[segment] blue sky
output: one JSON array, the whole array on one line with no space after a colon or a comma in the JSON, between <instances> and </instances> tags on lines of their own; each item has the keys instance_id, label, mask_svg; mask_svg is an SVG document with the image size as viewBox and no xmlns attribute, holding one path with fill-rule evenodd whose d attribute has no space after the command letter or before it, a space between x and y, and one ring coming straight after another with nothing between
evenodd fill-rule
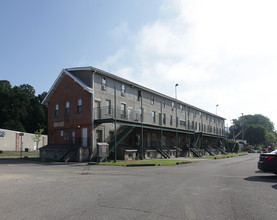
<instances>
[{"instance_id":1,"label":"blue sky","mask_svg":"<svg viewBox=\"0 0 277 220\"><path fill-rule=\"evenodd\" d=\"M170 96L174 97L174 85L178 83L178 99L214 113L218 104L217 113L221 116L226 118L226 124L230 125L233 118L238 118L242 114L262 114L268 117L277 125L277 116L276 112L277 104L275 100L277 75L277 32L276 28L277 16L277 2L273 0L155 0L46 0L0 0L0 25L1 31L0 40L0 79L9 80L13 86L26 83L32 85L38 94L44 91L48 91L62 69L79 66L93 66L126 78Z\"/></svg>"}]
</instances>

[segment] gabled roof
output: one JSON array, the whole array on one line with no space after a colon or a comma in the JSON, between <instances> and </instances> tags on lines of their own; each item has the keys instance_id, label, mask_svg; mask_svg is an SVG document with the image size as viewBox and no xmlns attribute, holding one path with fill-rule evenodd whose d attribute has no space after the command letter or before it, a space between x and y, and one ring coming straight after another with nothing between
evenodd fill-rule
<instances>
[{"instance_id":1,"label":"gabled roof","mask_svg":"<svg viewBox=\"0 0 277 220\"><path fill-rule=\"evenodd\" d=\"M64 77L67 76L68 76L74 80L74 82L78 83L83 89L90 93L93 93L93 89L85 83L75 75L71 74L70 72L65 69L63 69L54 83L50 89L47 95L43 101L42 104L48 105L47 104L48 102L51 97L61 82Z\"/></svg>"},{"instance_id":2,"label":"gabled roof","mask_svg":"<svg viewBox=\"0 0 277 220\"><path fill-rule=\"evenodd\" d=\"M66 75L70 76L70 77L87 91L90 93L93 93L93 88L89 85L91 85L92 81L90 77L96 72L100 74L127 84L140 89L167 99L171 100L175 102L176 100L176 99L173 98L161 93L145 87L136 83L132 82L128 80L118 76L102 70L94 67L93 66L90 66L86 67L78 67L63 69L51 88L43 101L43 104L47 105L47 103L50 98L57 87L60 83L64 76ZM204 110L179 100L177 100L178 103L182 104L194 109L202 112L216 117L224 120L226 119L210 112Z\"/></svg>"}]
</instances>

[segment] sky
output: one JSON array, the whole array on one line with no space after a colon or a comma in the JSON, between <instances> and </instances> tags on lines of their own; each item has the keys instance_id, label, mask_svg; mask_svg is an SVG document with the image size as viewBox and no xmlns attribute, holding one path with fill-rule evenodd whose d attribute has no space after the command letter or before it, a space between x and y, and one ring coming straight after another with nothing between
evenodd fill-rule
<instances>
[{"instance_id":1,"label":"sky","mask_svg":"<svg viewBox=\"0 0 277 220\"><path fill-rule=\"evenodd\" d=\"M125 78L169 96L175 97L175 83L180 84L177 88L177 99L225 118L226 127L231 125L232 119L236 119L242 115L262 114L270 119L277 126L277 104L276 100L277 66L277 0L113 0L0 0L0 80L9 80L12 85L31 84L38 94L49 90L63 68L67 68L83 66L93 66L111 73Z\"/></svg>"}]
</instances>

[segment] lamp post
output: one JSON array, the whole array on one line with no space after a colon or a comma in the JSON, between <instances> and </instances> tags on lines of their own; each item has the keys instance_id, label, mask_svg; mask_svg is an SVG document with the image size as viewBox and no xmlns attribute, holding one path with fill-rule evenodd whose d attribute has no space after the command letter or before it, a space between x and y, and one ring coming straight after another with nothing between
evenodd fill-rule
<instances>
[{"instance_id":1,"label":"lamp post","mask_svg":"<svg viewBox=\"0 0 277 220\"><path fill-rule=\"evenodd\" d=\"M216 116L217 114L217 108L219 105L217 103L216 108Z\"/></svg>"},{"instance_id":2,"label":"lamp post","mask_svg":"<svg viewBox=\"0 0 277 220\"><path fill-rule=\"evenodd\" d=\"M177 89L178 83L176 83L175 86L175 100L176 98L175 103L176 107L175 105L176 111L176 141L175 139L176 147L176 159L178 156L178 132L177 127L178 129L178 124L177 109Z\"/></svg>"},{"instance_id":3,"label":"lamp post","mask_svg":"<svg viewBox=\"0 0 277 220\"><path fill-rule=\"evenodd\" d=\"M241 112L242 118L242 140L244 140L244 117L243 119L244 114L242 113Z\"/></svg>"}]
</instances>

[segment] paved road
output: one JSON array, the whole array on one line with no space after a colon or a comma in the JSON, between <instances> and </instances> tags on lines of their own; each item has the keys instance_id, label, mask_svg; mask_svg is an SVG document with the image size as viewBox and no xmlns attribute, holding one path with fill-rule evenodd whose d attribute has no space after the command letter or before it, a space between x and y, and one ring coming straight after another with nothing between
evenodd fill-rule
<instances>
[{"instance_id":1,"label":"paved road","mask_svg":"<svg viewBox=\"0 0 277 220\"><path fill-rule=\"evenodd\" d=\"M163 166L157 167L124 167L90 166L83 164L52 164L44 165L37 163L18 160L0 160L0 213L1 219L111 219L183 219L212 220L263 219L276 219L277 211L277 176L270 174L261 173L257 170L256 165L259 154L250 154L246 156L216 160L209 160L187 164L167 167Z\"/></svg>"}]
</instances>

